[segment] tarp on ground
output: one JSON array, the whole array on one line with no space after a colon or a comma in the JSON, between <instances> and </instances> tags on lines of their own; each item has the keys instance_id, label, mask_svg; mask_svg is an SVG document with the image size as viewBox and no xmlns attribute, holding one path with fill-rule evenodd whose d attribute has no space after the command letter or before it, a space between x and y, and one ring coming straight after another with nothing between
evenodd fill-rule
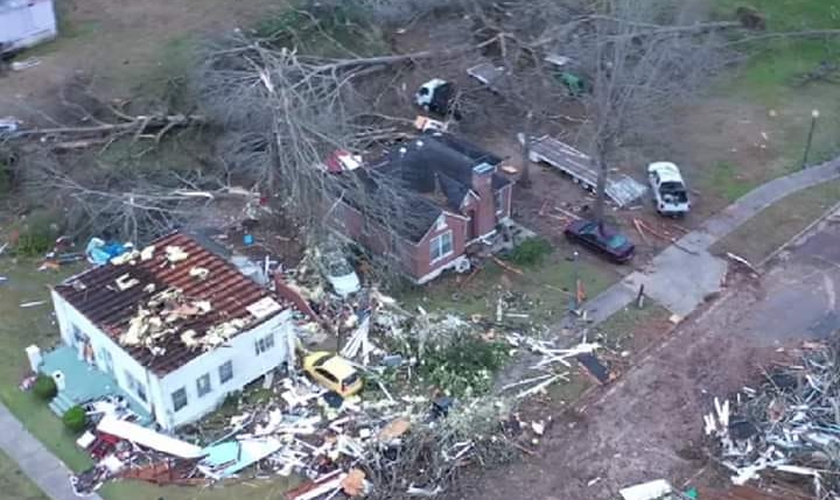
<instances>
[{"instance_id":1,"label":"tarp on ground","mask_svg":"<svg viewBox=\"0 0 840 500\"><path fill-rule=\"evenodd\" d=\"M255 463L279 451L283 444L277 438L265 438L236 441L225 441L205 448L201 451L206 456L199 466L199 470L209 477L216 480L226 478Z\"/></svg>"}]
</instances>

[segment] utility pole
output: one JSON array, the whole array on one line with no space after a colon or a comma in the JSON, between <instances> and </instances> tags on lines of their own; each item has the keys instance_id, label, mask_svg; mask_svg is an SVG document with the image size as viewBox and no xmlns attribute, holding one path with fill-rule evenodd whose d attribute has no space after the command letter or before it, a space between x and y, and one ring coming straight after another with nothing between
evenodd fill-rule
<instances>
[{"instance_id":1,"label":"utility pole","mask_svg":"<svg viewBox=\"0 0 840 500\"><path fill-rule=\"evenodd\" d=\"M819 109L814 109L811 113L812 118L810 126L803 158L801 169L805 169L807 167L807 163L810 150L812 145L813 137L817 121L820 115Z\"/></svg>"}]
</instances>

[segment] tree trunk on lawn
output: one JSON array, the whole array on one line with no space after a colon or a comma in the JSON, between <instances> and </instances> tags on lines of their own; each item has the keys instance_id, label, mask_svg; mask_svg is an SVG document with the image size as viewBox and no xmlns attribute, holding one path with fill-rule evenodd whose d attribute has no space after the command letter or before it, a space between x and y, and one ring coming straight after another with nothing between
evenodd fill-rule
<instances>
[{"instance_id":1,"label":"tree trunk on lawn","mask_svg":"<svg viewBox=\"0 0 840 500\"><path fill-rule=\"evenodd\" d=\"M519 184L524 188L531 188L530 169L530 158L531 134L533 113L530 109L526 115L523 133L522 156L522 171L519 180Z\"/></svg>"},{"instance_id":2,"label":"tree trunk on lawn","mask_svg":"<svg viewBox=\"0 0 840 500\"><path fill-rule=\"evenodd\" d=\"M598 176L595 195L596 197L594 211L594 220L600 224L604 223L605 203L606 194L605 193L608 170L606 162L603 158L603 155L599 153L596 158L596 160L598 167Z\"/></svg>"}]
</instances>

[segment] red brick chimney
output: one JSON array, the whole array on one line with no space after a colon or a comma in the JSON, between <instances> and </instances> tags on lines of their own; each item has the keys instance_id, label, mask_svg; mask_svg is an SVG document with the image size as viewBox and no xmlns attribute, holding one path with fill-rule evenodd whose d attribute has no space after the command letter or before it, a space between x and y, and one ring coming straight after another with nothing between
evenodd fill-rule
<instances>
[{"instance_id":1,"label":"red brick chimney","mask_svg":"<svg viewBox=\"0 0 840 500\"><path fill-rule=\"evenodd\" d=\"M472 188L479 197L478 205L475 214L477 220L475 225L479 236L486 234L493 230L496 224L494 196L492 185L492 181L493 175L496 171L496 167L487 163L482 163L472 168Z\"/></svg>"}]
</instances>

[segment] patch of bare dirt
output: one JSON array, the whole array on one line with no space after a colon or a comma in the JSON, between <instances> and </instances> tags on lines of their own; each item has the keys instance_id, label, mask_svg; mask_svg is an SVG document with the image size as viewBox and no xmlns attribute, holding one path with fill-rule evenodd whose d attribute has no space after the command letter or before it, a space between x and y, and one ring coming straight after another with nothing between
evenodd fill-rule
<instances>
[{"instance_id":1,"label":"patch of bare dirt","mask_svg":"<svg viewBox=\"0 0 840 500\"><path fill-rule=\"evenodd\" d=\"M575 411L563 411L562 404L555 408L555 424L547 434L535 456L513 465L470 478L458 492L450 494L451 499L514 500L523 499L612 500L620 488L640 482L665 477L680 485L707 465L702 442L702 415L710 409L712 397L728 394L759 376L761 367L784 355L752 335L739 335L739 325L748 310L760 301L750 284L742 284L692 320L680 327L659 347L652 350L616 383L588 394Z\"/></svg>"},{"instance_id":2,"label":"patch of bare dirt","mask_svg":"<svg viewBox=\"0 0 840 500\"><path fill-rule=\"evenodd\" d=\"M242 0L235 2L220 0L145 0L123 1L93 0L64 0L57 3L59 22L59 38L50 44L36 48L34 54L42 62L38 66L0 78L0 116L13 115L36 119L44 112L51 112L56 103L56 90L80 72L95 77L98 91L109 97L129 97L131 91L148 74L169 63L168 59L180 56L178 46L194 35L216 34L249 24L269 12L282 7L283 2L268 0Z\"/></svg>"}]
</instances>

